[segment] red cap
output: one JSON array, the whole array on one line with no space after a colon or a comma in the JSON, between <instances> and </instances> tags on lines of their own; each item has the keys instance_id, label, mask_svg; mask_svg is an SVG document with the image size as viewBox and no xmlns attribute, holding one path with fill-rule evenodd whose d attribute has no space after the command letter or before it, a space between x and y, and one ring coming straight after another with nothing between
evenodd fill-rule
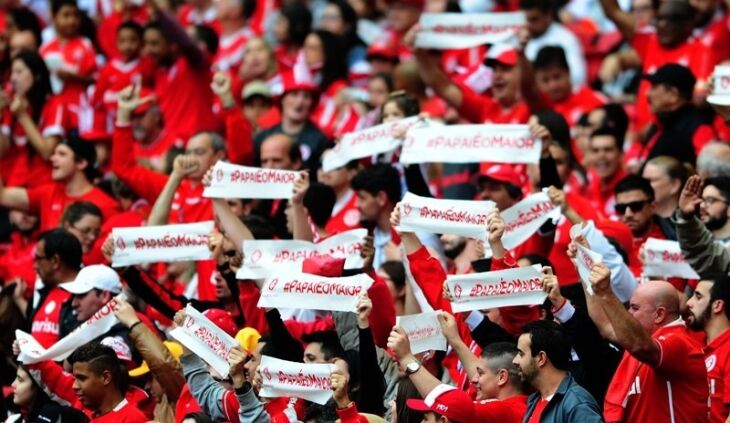
<instances>
[{"instance_id":1,"label":"red cap","mask_svg":"<svg viewBox=\"0 0 730 423\"><path fill-rule=\"evenodd\" d=\"M467 423L473 422L476 418L473 406L468 406L474 403L467 393L449 385L442 384L433 389L424 400L416 399L408 399L406 405L413 410L423 412L434 412L447 418L452 421Z\"/></svg>"},{"instance_id":2,"label":"red cap","mask_svg":"<svg viewBox=\"0 0 730 423\"><path fill-rule=\"evenodd\" d=\"M480 179L489 179L513 185L521 189L525 183L525 175L516 171L513 166L506 164L502 164L482 163L480 166Z\"/></svg>"},{"instance_id":3,"label":"red cap","mask_svg":"<svg viewBox=\"0 0 730 423\"><path fill-rule=\"evenodd\" d=\"M397 60L399 56L398 52L393 43L389 43L388 40L379 39L374 41L368 48L366 58L367 60L371 60L373 56L378 56L393 60Z\"/></svg>"},{"instance_id":4,"label":"red cap","mask_svg":"<svg viewBox=\"0 0 730 423\"><path fill-rule=\"evenodd\" d=\"M340 277L343 273L345 262L345 258L337 258L327 255L314 255L304 260L302 267L302 272L305 273L317 275L325 277Z\"/></svg>"},{"instance_id":5,"label":"red cap","mask_svg":"<svg viewBox=\"0 0 730 423\"><path fill-rule=\"evenodd\" d=\"M488 66L492 66L497 63L509 66L515 66L518 62L518 53L514 48L508 45L493 45L488 51L484 63Z\"/></svg>"},{"instance_id":6,"label":"red cap","mask_svg":"<svg viewBox=\"0 0 730 423\"><path fill-rule=\"evenodd\" d=\"M235 337L238 331L238 328L230 313L221 309L213 308L205 311L203 315L207 318L219 328L225 332L232 337Z\"/></svg>"},{"instance_id":7,"label":"red cap","mask_svg":"<svg viewBox=\"0 0 730 423\"><path fill-rule=\"evenodd\" d=\"M316 93L318 92L318 87L314 82L310 72L306 69L306 65L300 64L294 66L294 68L281 74L282 88L282 96L291 91L310 91Z\"/></svg>"},{"instance_id":8,"label":"red cap","mask_svg":"<svg viewBox=\"0 0 730 423\"><path fill-rule=\"evenodd\" d=\"M605 219L596 222L596 228L600 230L604 235L616 241L626 253L627 257L633 257L633 235L630 228L622 222Z\"/></svg>"}]
</instances>

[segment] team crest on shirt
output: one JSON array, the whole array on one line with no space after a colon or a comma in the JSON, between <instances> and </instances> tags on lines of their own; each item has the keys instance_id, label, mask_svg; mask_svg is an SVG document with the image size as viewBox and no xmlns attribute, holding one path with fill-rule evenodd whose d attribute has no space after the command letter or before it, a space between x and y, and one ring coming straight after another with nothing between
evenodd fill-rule
<instances>
[{"instance_id":1,"label":"team crest on shirt","mask_svg":"<svg viewBox=\"0 0 730 423\"><path fill-rule=\"evenodd\" d=\"M356 226L358 223L360 219L360 213L357 209L352 209L348 211L344 215L343 219L344 223L348 226Z\"/></svg>"},{"instance_id":2,"label":"team crest on shirt","mask_svg":"<svg viewBox=\"0 0 730 423\"><path fill-rule=\"evenodd\" d=\"M44 310L45 314L49 314L53 312L55 310L56 306L56 302L52 300L45 306Z\"/></svg>"},{"instance_id":3,"label":"team crest on shirt","mask_svg":"<svg viewBox=\"0 0 730 423\"><path fill-rule=\"evenodd\" d=\"M713 354L705 359L705 363L707 371L708 372L712 371L714 368L716 364L717 359L715 354Z\"/></svg>"}]
</instances>

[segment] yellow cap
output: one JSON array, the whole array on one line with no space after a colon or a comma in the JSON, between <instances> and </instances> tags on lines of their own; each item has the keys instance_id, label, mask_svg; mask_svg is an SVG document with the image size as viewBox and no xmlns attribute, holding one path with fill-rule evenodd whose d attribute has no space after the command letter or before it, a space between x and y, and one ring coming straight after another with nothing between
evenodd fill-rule
<instances>
[{"instance_id":1,"label":"yellow cap","mask_svg":"<svg viewBox=\"0 0 730 423\"><path fill-rule=\"evenodd\" d=\"M175 360L179 362L180 357L183 352L183 348L179 343L172 341L163 341L163 343L171 354ZM146 361L143 361L141 365L138 367L129 371L128 373L130 377L139 377L147 374L150 370Z\"/></svg>"},{"instance_id":2,"label":"yellow cap","mask_svg":"<svg viewBox=\"0 0 730 423\"><path fill-rule=\"evenodd\" d=\"M243 348L247 353L251 353L256 347L261 336L256 329L250 327L246 327L240 330L239 330L235 337L236 340L240 343Z\"/></svg>"}]
</instances>

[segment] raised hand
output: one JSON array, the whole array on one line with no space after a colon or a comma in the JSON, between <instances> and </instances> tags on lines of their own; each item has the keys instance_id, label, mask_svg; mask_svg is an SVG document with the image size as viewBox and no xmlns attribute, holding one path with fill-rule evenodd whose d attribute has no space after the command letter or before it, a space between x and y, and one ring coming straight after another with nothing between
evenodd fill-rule
<instances>
[{"instance_id":1,"label":"raised hand","mask_svg":"<svg viewBox=\"0 0 730 423\"><path fill-rule=\"evenodd\" d=\"M112 263L112 257L115 251L115 242L111 233L109 235L102 245L101 250L102 253L107 262Z\"/></svg>"},{"instance_id":2,"label":"raised hand","mask_svg":"<svg viewBox=\"0 0 730 423\"><path fill-rule=\"evenodd\" d=\"M128 328L130 328L137 323L141 321L140 320L136 313L134 309L127 301L119 300L115 306L114 313L117 318L122 324Z\"/></svg>"},{"instance_id":3,"label":"raised hand","mask_svg":"<svg viewBox=\"0 0 730 423\"><path fill-rule=\"evenodd\" d=\"M412 355L410 347L410 343L407 335L404 329L399 326L394 326L388 338L387 347L392 351L394 356L399 362Z\"/></svg>"},{"instance_id":4,"label":"raised hand","mask_svg":"<svg viewBox=\"0 0 730 423\"><path fill-rule=\"evenodd\" d=\"M369 327L369 316L372 310L373 304L366 291L361 296L356 307L357 313L358 327L361 329L365 329Z\"/></svg>"},{"instance_id":5,"label":"raised hand","mask_svg":"<svg viewBox=\"0 0 730 423\"><path fill-rule=\"evenodd\" d=\"M562 213L566 211L567 205L566 197L564 192L554 186L549 186L547 193L549 198L553 205L560 207Z\"/></svg>"},{"instance_id":6,"label":"raised hand","mask_svg":"<svg viewBox=\"0 0 730 423\"><path fill-rule=\"evenodd\" d=\"M293 205L299 206L303 205L303 200L306 193L308 189L310 184L309 179L309 175L308 171L301 171L296 179L294 183L293 190L293 195L291 199Z\"/></svg>"},{"instance_id":7,"label":"raised hand","mask_svg":"<svg viewBox=\"0 0 730 423\"><path fill-rule=\"evenodd\" d=\"M187 177L198 170L199 166L198 162L193 155L189 154L181 154L176 157L173 163L172 176L176 177L180 179Z\"/></svg>"},{"instance_id":8,"label":"raised hand","mask_svg":"<svg viewBox=\"0 0 730 423\"><path fill-rule=\"evenodd\" d=\"M612 292L611 289L610 280L611 274L609 269L602 263L597 263L592 267L590 275L589 280L593 288L594 293L598 295L604 295Z\"/></svg>"},{"instance_id":9,"label":"raised hand","mask_svg":"<svg viewBox=\"0 0 730 423\"><path fill-rule=\"evenodd\" d=\"M391 213L390 218L391 227L396 228L401 225L400 224L401 214L400 208L401 210L401 204L402 203L398 202L393 209Z\"/></svg>"},{"instance_id":10,"label":"raised hand","mask_svg":"<svg viewBox=\"0 0 730 423\"><path fill-rule=\"evenodd\" d=\"M695 215L697 206L702 202L701 194L704 182L701 177L697 175L693 175L687 180L678 200L678 207L683 217L688 218Z\"/></svg>"},{"instance_id":11,"label":"raised hand","mask_svg":"<svg viewBox=\"0 0 730 423\"><path fill-rule=\"evenodd\" d=\"M349 381L346 375L340 370L334 370L330 376L331 388L333 392L333 397L337 404L337 408L344 408L348 406L351 402L348 395L348 385Z\"/></svg>"},{"instance_id":12,"label":"raised hand","mask_svg":"<svg viewBox=\"0 0 730 423\"><path fill-rule=\"evenodd\" d=\"M232 92L231 83L231 79L228 74L221 72L216 72L210 85L213 92L218 96L222 103L224 108L229 108L235 106L235 100Z\"/></svg>"},{"instance_id":13,"label":"raised hand","mask_svg":"<svg viewBox=\"0 0 730 423\"><path fill-rule=\"evenodd\" d=\"M460 336L458 332L458 327L454 316L444 311L442 311L437 317L438 320L441 326L442 332L445 337L449 343L453 345L453 342L460 339Z\"/></svg>"},{"instance_id":14,"label":"raised hand","mask_svg":"<svg viewBox=\"0 0 730 423\"><path fill-rule=\"evenodd\" d=\"M229 374L233 383L234 389L238 389L242 387L246 381L244 366L246 362L247 355L239 343L230 350L227 360L230 366L229 370Z\"/></svg>"},{"instance_id":15,"label":"raised hand","mask_svg":"<svg viewBox=\"0 0 730 423\"><path fill-rule=\"evenodd\" d=\"M361 256L364 262L363 267L364 270L372 270L375 252L373 236L369 235L365 237L364 241L361 245Z\"/></svg>"},{"instance_id":16,"label":"raised hand","mask_svg":"<svg viewBox=\"0 0 730 423\"><path fill-rule=\"evenodd\" d=\"M550 266L545 266L542 270L543 274L542 285L543 290L547 293L549 301L551 302L552 306L556 308L560 308L565 302L565 298L561 295L559 283L558 278L553 274L553 270Z\"/></svg>"}]
</instances>

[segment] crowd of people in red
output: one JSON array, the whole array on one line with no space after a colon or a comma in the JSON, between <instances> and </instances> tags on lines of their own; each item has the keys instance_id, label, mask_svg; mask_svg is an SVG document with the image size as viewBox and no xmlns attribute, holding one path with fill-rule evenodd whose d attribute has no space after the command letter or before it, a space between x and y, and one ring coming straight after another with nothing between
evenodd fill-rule
<instances>
[{"instance_id":1,"label":"crowd of people in red","mask_svg":"<svg viewBox=\"0 0 730 423\"><path fill-rule=\"evenodd\" d=\"M0 283L1 421L14 422L423 422L726 422L730 416L730 101L719 99L722 66L730 62L730 2L718 0L4 0L0 4ZM283 308L259 307L265 280L240 278L247 243L263 240L300 240L317 244L357 228L368 232L359 248L363 265L353 270L335 255L313 255L294 271L330 280L365 273L373 282L357 300L356 312L318 310L309 300ZM539 161L402 163L400 159L408 129L392 130L397 148L354 158L340 167L323 166L346 135L412 118L424 125L524 125L541 147ZM175 260L110 267L124 242L113 234L124 228L201 223L215 221L207 240L211 260ZM508 271L533 266L539 267L544 303L457 312L447 279L454 276ZM495 205L483 224L486 238L402 229L403 199L407 192L424 198ZM426 16L511 16L521 11L524 24L501 42L466 48L418 48ZM209 198L216 164L297 172L291 198ZM333 363L327 383L331 396L324 405L293 392L274 397L260 365L273 358L303 365ZM228 375L171 332L185 326L192 306L237 344L227 350ZM506 239L514 224L505 217L538 192L560 213L516 246ZM398 318L435 311L447 350L418 351ZM649 247L665 241L675 267L648 266ZM110 329L85 339L93 322L113 313ZM600 263L582 264L586 251L599 253ZM43 350L53 359L28 359ZM679 264L698 277L676 273Z\"/></svg>"}]
</instances>

